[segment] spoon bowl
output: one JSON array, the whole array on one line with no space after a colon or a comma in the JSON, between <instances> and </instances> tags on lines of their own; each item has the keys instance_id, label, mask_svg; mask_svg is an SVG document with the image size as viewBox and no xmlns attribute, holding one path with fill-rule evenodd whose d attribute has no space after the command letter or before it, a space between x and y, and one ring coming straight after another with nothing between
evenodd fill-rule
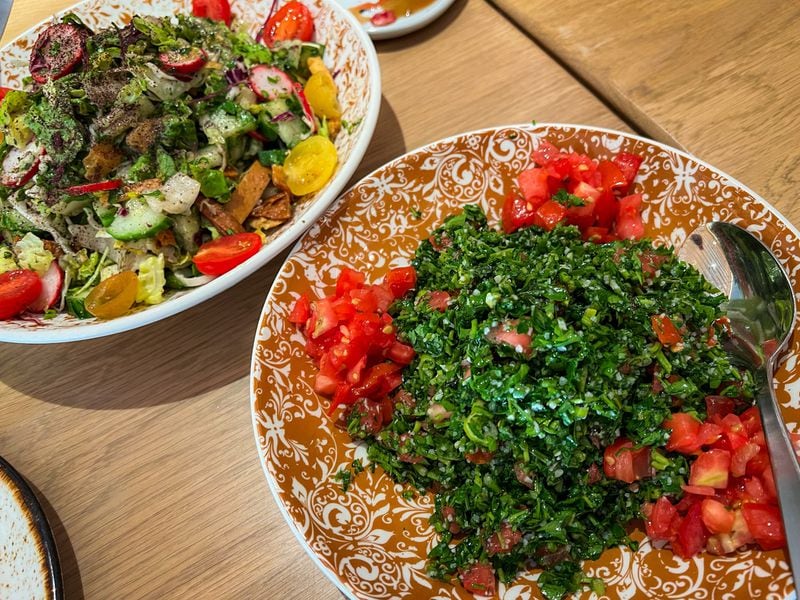
<instances>
[{"instance_id":1,"label":"spoon bowl","mask_svg":"<svg viewBox=\"0 0 800 600\"><path fill-rule=\"evenodd\" d=\"M800 467L774 394L773 374L788 344L796 319L794 294L788 277L771 251L751 233L731 223L716 221L701 226L690 234L678 252L679 258L695 267L712 284L727 296L726 311L732 328L727 345L733 356L755 370L762 382L757 398L780 504L789 553L790 564L796 587L800 581Z\"/></svg>"}]
</instances>

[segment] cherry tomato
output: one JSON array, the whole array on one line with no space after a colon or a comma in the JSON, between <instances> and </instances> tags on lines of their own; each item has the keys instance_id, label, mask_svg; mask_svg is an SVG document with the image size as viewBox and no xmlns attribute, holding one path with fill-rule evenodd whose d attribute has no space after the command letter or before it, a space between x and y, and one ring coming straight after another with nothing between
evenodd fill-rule
<instances>
[{"instance_id":1,"label":"cherry tomato","mask_svg":"<svg viewBox=\"0 0 800 600\"><path fill-rule=\"evenodd\" d=\"M337 89L332 77L328 71L319 71L310 76L304 88L304 93L315 114L332 119L340 119L342 112L337 96Z\"/></svg>"},{"instance_id":2,"label":"cherry tomato","mask_svg":"<svg viewBox=\"0 0 800 600\"><path fill-rule=\"evenodd\" d=\"M223 22L230 27L232 20L231 8L228 0L192 0L192 12L194 16Z\"/></svg>"},{"instance_id":3,"label":"cherry tomato","mask_svg":"<svg viewBox=\"0 0 800 600\"><path fill-rule=\"evenodd\" d=\"M108 319L119 317L128 312L135 302L138 285L138 277L133 271L122 271L98 284L89 294L84 303L87 311L97 318Z\"/></svg>"},{"instance_id":4,"label":"cherry tomato","mask_svg":"<svg viewBox=\"0 0 800 600\"><path fill-rule=\"evenodd\" d=\"M310 41L314 32L314 21L309 9L301 3L296 1L290 1L284 5L271 17L266 22L263 31L262 40L266 45L271 47L275 42L296 39L302 41Z\"/></svg>"},{"instance_id":5,"label":"cherry tomato","mask_svg":"<svg viewBox=\"0 0 800 600\"><path fill-rule=\"evenodd\" d=\"M336 167L338 159L336 149L332 142L325 137L317 135L308 138L297 144L289 153L283 165L283 169L287 184L290 190L294 195L301 196L315 192L322 188L331 177Z\"/></svg>"},{"instance_id":6,"label":"cherry tomato","mask_svg":"<svg viewBox=\"0 0 800 600\"><path fill-rule=\"evenodd\" d=\"M263 242L257 233L244 232L222 237L208 242L201 246L193 259L194 264L200 272L206 275L217 276L229 271L257 253Z\"/></svg>"},{"instance_id":7,"label":"cherry tomato","mask_svg":"<svg viewBox=\"0 0 800 600\"><path fill-rule=\"evenodd\" d=\"M0 275L0 319L8 319L16 316L27 308L30 304L36 300L42 290L42 283L38 275L34 271L20 269L6 272Z\"/></svg>"}]
</instances>

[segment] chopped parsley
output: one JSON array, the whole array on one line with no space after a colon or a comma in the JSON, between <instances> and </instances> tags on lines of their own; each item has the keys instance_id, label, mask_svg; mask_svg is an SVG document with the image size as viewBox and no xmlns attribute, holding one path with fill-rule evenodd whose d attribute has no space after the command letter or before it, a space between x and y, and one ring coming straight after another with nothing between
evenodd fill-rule
<instances>
[{"instance_id":1,"label":"chopped parsley","mask_svg":"<svg viewBox=\"0 0 800 600\"><path fill-rule=\"evenodd\" d=\"M663 448L669 436L661 424L675 410L705 415L705 397L728 385L747 403L757 389L751 373L734 366L720 344L709 345L709 335L725 336L715 322L722 314L723 296L668 248L654 248L649 241L620 241L600 245L583 241L577 228L559 225L549 233L532 226L508 235L489 227L480 208L469 205L420 243L413 262L418 277L416 289L390 309L400 338L412 345L418 354L403 376L403 388L414 402L397 402L391 423L375 435L362 430L358 410L351 413L348 432L367 441L369 461L380 466L395 480L423 492L435 490L435 508L430 521L441 538L429 553L429 574L444 580L475 563L490 563L500 580L508 582L533 562L544 570L538 584L547 598L558 598L586 587L601 592L602 582L585 576L580 562L598 558L607 548L619 545L637 547L625 527L640 515L640 505L666 494L679 498L688 475L687 459ZM602 476L603 450L623 434L635 444L653 446L653 475L630 485ZM681 346L663 347L652 330L651 315L667 313L684 333ZM502 551L490 551L490 540L509 528L519 534L519 541ZM434 291L447 291L452 300L442 311L431 307L427 300ZM349 483L350 471L340 479Z\"/></svg>"}]
</instances>

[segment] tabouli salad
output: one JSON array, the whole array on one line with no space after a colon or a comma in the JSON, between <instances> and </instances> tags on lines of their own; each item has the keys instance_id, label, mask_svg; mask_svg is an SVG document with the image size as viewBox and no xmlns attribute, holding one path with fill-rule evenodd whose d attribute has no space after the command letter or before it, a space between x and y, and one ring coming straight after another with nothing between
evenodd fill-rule
<instances>
[{"instance_id":1,"label":"tabouli salad","mask_svg":"<svg viewBox=\"0 0 800 600\"><path fill-rule=\"evenodd\" d=\"M342 268L332 295L317 300L301 295L288 317L305 336L305 351L319 365L314 391L330 399L329 412L342 408L337 424L367 444L371 466L380 465L392 479L436 496L431 522L440 538L429 554L428 572L435 577L457 581L476 596L494 596L497 578L508 583L531 564L542 569L537 586L551 600L588 587L602 594L603 583L584 574L580 561L598 558L605 549L619 545L636 548L629 525L640 518L650 539L666 541L684 559L703 551L726 555L751 544L767 550L786 545L772 472L754 395L760 384L751 371L735 363L722 346L728 327L721 305L725 297L669 249L642 239L641 195L632 190L641 157L623 152L610 161L562 151L545 142L534 152L535 167L522 172L502 208L502 231L489 226L481 207L469 206L450 218L419 245L411 266L392 269L381 282L369 285L365 273ZM359 462L337 475L345 487L365 467Z\"/></svg>"},{"instance_id":2,"label":"tabouli salad","mask_svg":"<svg viewBox=\"0 0 800 600\"><path fill-rule=\"evenodd\" d=\"M72 13L42 31L30 56L30 73L25 90L2 89L0 115L0 320L40 313L50 316L63 311L80 318L114 318L139 305L160 304L168 290L198 286L234 267L257 252L267 232L291 218L295 198L319 191L332 176L338 161L333 141L342 124L335 80L323 62L325 47L314 41L314 21L309 9L299 2L288 2L268 18L257 39L230 26L232 19L228 0L195 0L192 15L165 17L134 16L129 24L92 32Z\"/></svg>"}]
</instances>

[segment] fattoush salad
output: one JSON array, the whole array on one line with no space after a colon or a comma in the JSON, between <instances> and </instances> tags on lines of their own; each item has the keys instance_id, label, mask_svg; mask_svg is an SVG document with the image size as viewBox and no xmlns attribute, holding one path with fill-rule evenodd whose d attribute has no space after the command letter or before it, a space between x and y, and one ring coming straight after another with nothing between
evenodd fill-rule
<instances>
[{"instance_id":1,"label":"fattoush salad","mask_svg":"<svg viewBox=\"0 0 800 600\"><path fill-rule=\"evenodd\" d=\"M306 6L291 1L269 16L256 39L233 24L228 0L196 0L192 14L166 17L134 16L130 23L93 31L71 13L42 31L33 47L24 89L2 89L0 112L0 319L42 319L65 312L79 318L116 318L140 306L162 303L170 290L196 287L226 272L257 253L269 231L292 218L295 199L319 191L333 175L339 159L333 141L342 126L336 82L324 62L325 46L314 41L314 19Z\"/></svg>"}]
</instances>

